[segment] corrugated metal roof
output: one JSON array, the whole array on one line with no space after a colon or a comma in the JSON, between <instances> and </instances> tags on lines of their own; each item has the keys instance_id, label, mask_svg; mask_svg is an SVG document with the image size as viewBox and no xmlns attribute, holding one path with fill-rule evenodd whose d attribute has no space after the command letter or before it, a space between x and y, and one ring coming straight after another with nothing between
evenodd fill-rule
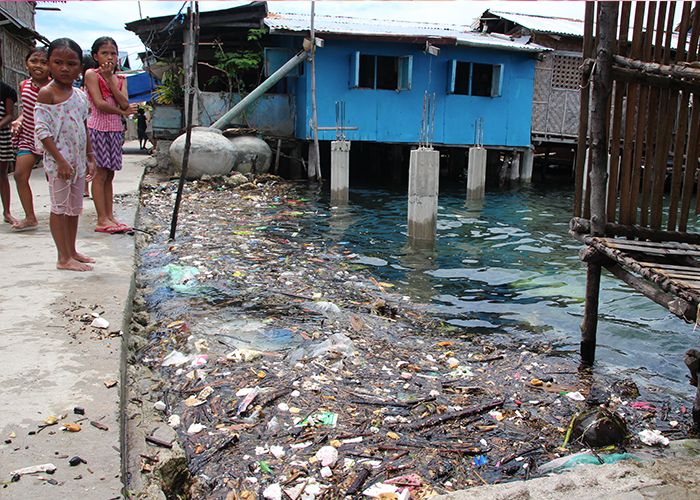
<instances>
[{"instance_id":1,"label":"corrugated metal roof","mask_svg":"<svg viewBox=\"0 0 700 500\"><path fill-rule=\"evenodd\" d=\"M493 10L488 10L488 13L506 19L527 29L533 32L560 35L582 37L584 36L584 21L579 19L574 19L517 13L508 12ZM678 41L678 33L674 32L671 38L671 48L676 49ZM633 26L630 26L628 37L631 40L633 32Z\"/></svg>"},{"instance_id":2,"label":"corrugated metal roof","mask_svg":"<svg viewBox=\"0 0 700 500\"><path fill-rule=\"evenodd\" d=\"M314 20L315 31L320 34L324 33L342 35L374 37L436 39L434 40L457 45L479 46L504 50L510 50L532 52L542 52L550 49L534 44L527 44L522 41L515 41L501 35L473 32L469 26L379 19L369 19L339 16L315 15ZM308 32L310 28L310 16L306 14L292 13L271 13L263 20L272 32Z\"/></svg>"},{"instance_id":3,"label":"corrugated metal roof","mask_svg":"<svg viewBox=\"0 0 700 500\"><path fill-rule=\"evenodd\" d=\"M503 18L520 25L532 31L542 33L546 33L575 36L583 37L584 31L584 21L581 19L574 19L517 13L491 10L487 11L497 16Z\"/></svg>"}]
</instances>

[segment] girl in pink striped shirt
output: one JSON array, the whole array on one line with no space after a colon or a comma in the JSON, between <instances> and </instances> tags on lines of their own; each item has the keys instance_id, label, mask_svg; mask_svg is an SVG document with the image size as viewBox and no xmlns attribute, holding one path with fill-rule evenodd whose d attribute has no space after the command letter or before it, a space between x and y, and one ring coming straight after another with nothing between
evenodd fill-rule
<instances>
[{"instance_id":1,"label":"girl in pink striped shirt","mask_svg":"<svg viewBox=\"0 0 700 500\"><path fill-rule=\"evenodd\" d=\"M34 111L38 93L40 89L50 82L50 77L47 56L47 49L43 47L36 47L31 49L25 59L26 67L30 77L20 83L21 116L12 123L12 129L17 138L16 168L14 177L19 198L25 213L25 218L13 224L13 230L18 231L34 230L39 226L34 210L33 197L29 181L33 168L43 153L37 147L34 136L35 132Z\"/></svg>"},{"instance_id":2,"label":"girl in pink striped shirt","mask_svg":"<svg viewBox=\"0 0 700 500\"><path fill-rule=\"evenodd\" d=\"M124 139L123 127L121 117L135 113L135 105L130 107L124 76L114 74L118 63L118 51L116 42L111 37L100 37L93 44L91 53L98 67L85 72L85 86L88 94L91 112L87 124L97 166L97 170L92 182L92 193L97 215L96 232L115 233L129 231L129 227L116 221L113 211L113 180L115 172L122 169L122 146Z\"/></svg>"}]
</instances>

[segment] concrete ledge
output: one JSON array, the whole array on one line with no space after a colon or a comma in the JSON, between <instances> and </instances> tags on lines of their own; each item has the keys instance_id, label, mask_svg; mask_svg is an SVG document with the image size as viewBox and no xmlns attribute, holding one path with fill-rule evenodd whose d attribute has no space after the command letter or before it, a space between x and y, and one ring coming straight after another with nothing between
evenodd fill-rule
<instances>
[{"instance_id":1,"label":"concrete ledge","mask_svg":"<svg viewBox=\"0 0 700 500\"><path fill-rule=\"evenodd\" d=\"M108 379L120 381L122 357L122 338L120 334L130 309L130 290L134 268L134 241L132 236L94 233L96 219L92 201L86 198L78 234L78 249L98 260L94 271L82 273L55 270L56 252L48 227L49 203L47 184L43 171L35 169L31 181L40 228L34 232L14 233L8 224L0 225L0 251L4 258L0 274L3 286L0 290L0 389L0 479L10 481L10 470L51 462L58 468L54 474L26 475L1 490L2 499L97 498L122 498L120 431L120 394L122 383L110 388L104 384ZM125 156L124 169L115 176L116 214L123 222L132 223L138 202L137 191L143 169L139 164L146 156ZM99 312L111 324L107 330L97 330L81 319L93 311ZM16 216L23 214L12 185L12 209ZM79 423L80 432L61 431L63 422ZM40 428L50 414L59 417L58 424ZM87 462L72 467L68 462L72 456L79 456ZM84 408L84 415L74 413L74 407ZM96 421L103 429L90 425Z\"/></svg>"}]
</instances>

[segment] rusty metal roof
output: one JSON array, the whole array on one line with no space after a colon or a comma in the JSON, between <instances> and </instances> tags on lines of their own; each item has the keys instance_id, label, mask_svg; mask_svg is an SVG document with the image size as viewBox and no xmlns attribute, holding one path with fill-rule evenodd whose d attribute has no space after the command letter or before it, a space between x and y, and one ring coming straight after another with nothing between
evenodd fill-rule
<instances>
[{"instance_id":1,"label":"rusty metal roof","mask_svg":"<svg viewBox=\"0 0 700 500\"><path fill-rule=\"evenodd\" d=\"M488 10L486 15L491 14L510 21L534 32L583 37L584 31L584 21L581 19L577 19L518 13L493 10Z\"/></svg>"},{"instance_id":2,"label":"rusty metal roof","mask_svg":"<svg viewBox=\"0 0 700 500\"><path fill-rule=\"evenodd\" d=\"M474 32L469 26L381 19L370 19L341 16L315 15L314 20L315 31L319 34L340 35L356 37L373 37L404 40L424 40L445 44L475 46L494 49L533 52L543 52L551 49L534 44L527 44L525 39L518 41L503 35ZM309 14L289 13L277 13L269 12L264 21L272 33L293 32L304 33L310 30L310 18Z\"/></svg>"}]
</instances>

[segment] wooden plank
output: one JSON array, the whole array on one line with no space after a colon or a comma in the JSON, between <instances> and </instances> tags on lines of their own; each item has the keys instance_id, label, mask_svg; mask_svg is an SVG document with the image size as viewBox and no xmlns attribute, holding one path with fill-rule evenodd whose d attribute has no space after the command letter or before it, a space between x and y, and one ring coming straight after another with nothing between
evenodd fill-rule
<instances>
[{"instance_id":1,"label":"wooden plank","mask_svg":"<svg viewBox=\"0 0 700 500\"><path fill-rule=\"evenodd\" d=\"M700 273L700 267L695 267L672 264L660 263L654 262L638 261L639 264L644 267L648 267L664 269L673 270L680 270L689 272L697 269Z\"/></svg>"},{"instance_id":2,"label":"wooden plank","mask_svg":"<svg viewBox=\"0 0 700 500\"><path fill-rule=\"evenodd\" d=\"M588 127L589 103L589 84L590 80L584 70L582 76L580 98L579 131L575 171L575 182L574 213L576 217L582 215L582 206L584 179L584 164L586 156ZM593 36L594 2L587 2L585 6L585 16L583 48L583 59L585 60L591 57L593 44Z\"/></svg>"},{"instance_id":3,"label":"wooden plank","mask_svg":"<svg viewBox=\"0 0 700 500\"><path fill-rule=\"evenodd\" d=\"M682 91L680 100L678 124L673 150L673 159L672 178L670 191L669 214L667 225L667 230L672 231L676 229L680 196L680 191L682 183L682 169L686 142L688 114L688 109L690 93L686 91ZM679 33L676 54L676 63L684 60L687 56L685 47L690 20L691 8L690 2L684 2L679 29Z\"/></svg>"},{"instance_id":4,"label":"wooden plank","mask_svg":"<svg viewBox=\"0 0 700 500\"><path fill-rule=\"evenodd\" d=\"M656 230L636 225L625 225L608 222L605 227L605 237L621 237L660 242L667 242L672 241L679 242L700 244L700 234L684 232L660 230ZM569 224L569 229L572 234L590 234L590 223L587 219L579 218L572 218Z\"/></svg>"},{"instance_id":5,"label":"wooden plank","mask_svg":"<svg viewBox=\"0 0 700 500\"><path fill-rule=\"evenodd\" d=\"M631 191L633 156L635 145L634 140L636 133L637 115L641 109L639 105L640 87L639 82L628 85L627 111L626 109L624 143L620 180L620 215L618 220L622 224L631 224ZM637 2L635 6L635 12L632 42L631 57L636 58L641 57L642 45L642 31L645 9L645 2Z\"/></svg>"},{"instance_id":6,"label":"wooden plank","mask_svg":"<svg viewBox=\"0 0 700 500\"><path fill-rule=\"evenodd\" d=\"M700 250L700 245L684 242L669 242L647 241L641 241L611 238L605 237L600 240L613 243L633 244L641 247L660 248L671 248L695 250Z\"/></svg>"},{"instance_id":7,"label":"wooden plank","mask_svg":"<svg viewBox=\"0 0 700 500\"><path fill-rule=\"evenodd\" d=\"M700 256L700 250L691 250L677 249L641 247L632 245L620 244L607 244L606 246L613 249L626 252L634 252L652 255L661 255L665 256L678 255L695 257Z\"/></svg>"},{"instance_id":8,"label":"wooden plank","mask_svg":"<svg viewBox=\"0 0 700 500\"><path fill-rule=\"evenodd\" d=\"M681 279L696 280L700 280L700 274L698 273L692 274L694 273L682 273L672 272L661 270L657 268L653 268L657 273L662 274L669 278L675 279L679 278Z\"/></svg>"}]
</instances>

